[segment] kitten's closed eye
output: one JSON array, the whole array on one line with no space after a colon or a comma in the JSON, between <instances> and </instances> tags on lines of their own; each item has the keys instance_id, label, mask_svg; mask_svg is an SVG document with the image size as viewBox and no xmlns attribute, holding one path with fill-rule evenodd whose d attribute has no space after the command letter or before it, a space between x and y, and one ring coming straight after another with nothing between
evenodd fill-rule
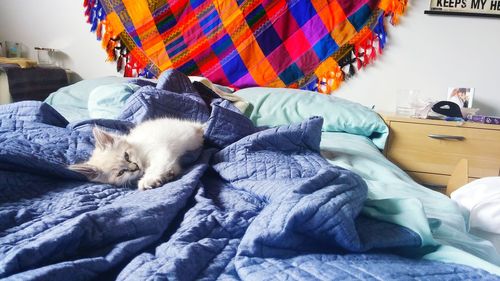
<instances>
[{"instance_id":1,"label":"kitten's closed eye","mask_svg":"<svg viewBox=\"0 0 500 281\"><path fill-rule=\"evenodd\" d=\"M119 177L123 175L126 171L127 170L123 169L119 171L117 175L117 177Z\"/></svg>"},{"instance_id":2,"label":"kitten's closed eye","mask_svg":"<svg viewBox=\"0 0 500 281\"><path fill-rule=\"evenodd\" d=\"M124 159L128 162L130 163L130 160L129 155L126 151L124 154Z\"/></svg>"}]
</instances>

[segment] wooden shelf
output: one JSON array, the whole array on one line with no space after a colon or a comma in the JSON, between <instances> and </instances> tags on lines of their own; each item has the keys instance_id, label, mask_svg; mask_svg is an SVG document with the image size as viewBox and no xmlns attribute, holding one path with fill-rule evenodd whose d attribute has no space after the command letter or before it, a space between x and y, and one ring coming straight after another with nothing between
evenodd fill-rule
<instances>
[{"instance_id":1,"label":"wooden shelf","mask_svg":"<svg viewBox=\"0 0 500 281\"><path fill-rule=\"evenodd\" d=\"M426 10L425 9L424 14L435 15L447 15L458 16L475 17L479 17L496 18L500 18L500 14L490 14L480 13L460 12L453 11L435 10Z\"/></svg>"}]
</instances>

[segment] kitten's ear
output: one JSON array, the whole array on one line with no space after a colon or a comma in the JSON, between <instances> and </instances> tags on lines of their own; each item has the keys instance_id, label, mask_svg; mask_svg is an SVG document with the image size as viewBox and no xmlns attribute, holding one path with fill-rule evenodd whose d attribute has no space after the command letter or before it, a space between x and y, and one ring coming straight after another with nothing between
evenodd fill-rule
<instances>
[{"instance_id":1,"label":"kitten's ear","mask_svg":"<svg viewBox=\"0 0 500 281\"><path fill-rule=\"evenodd\" d=\"M115 142L115 138L117 138L118 137L110 133L106 132L98 127L94 127L93 129L93 133L95 140L96 146L98 146L102 149L103 149L107 146L112 146Z\"/></svg>"},{"instance_id":2,"label":"kitten's ear","mask_svg":"<svg viewBox=\"0 0 500 281\"><path fill-rule=\"evenodd\" d=\"M87 179L92 180L98 177L100 172L97 167L88 164L82 163L84 164L78 164L70 165L68 168L73 171L77 172L87 177Z\"/></svg>"}]
</instances>

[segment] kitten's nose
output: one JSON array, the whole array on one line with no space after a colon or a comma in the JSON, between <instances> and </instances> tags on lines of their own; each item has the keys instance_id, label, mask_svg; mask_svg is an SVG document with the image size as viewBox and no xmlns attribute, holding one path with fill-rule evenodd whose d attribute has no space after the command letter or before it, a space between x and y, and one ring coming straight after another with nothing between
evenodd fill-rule
<instances>
[{"instance_id":1,"label":"kitten's nose","mask_svg":"<svg viewBox=\"0 0 500 281\"><path fill-rule=\"evenodd\" d=\"M132 172L139 170L139 168L137 164L135 163L129 163L128 166L129 170Z\"/></svg>"}]
</instances>

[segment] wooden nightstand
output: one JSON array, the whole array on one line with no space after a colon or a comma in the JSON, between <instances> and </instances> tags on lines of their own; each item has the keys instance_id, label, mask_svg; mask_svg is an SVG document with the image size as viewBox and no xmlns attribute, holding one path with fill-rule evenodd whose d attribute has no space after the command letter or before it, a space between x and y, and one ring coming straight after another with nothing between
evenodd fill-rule
<instances>
[{"instance_id":1,"label":"wooden nightstand","mask_svg":"<svg viewBox=\"0 0 500 281\"><path fill-rule=\"evenodd\" d=\"M461 159L467 159L469 168L469 181L483 177L500 175L500 126L496 125L467 122L455 122L413 118L388 114L381 114L390 129L390 135L383 154L394 163L404 170L418 182L427 185L446 186L452 172Z\"/></svg>"}]
</instances>

